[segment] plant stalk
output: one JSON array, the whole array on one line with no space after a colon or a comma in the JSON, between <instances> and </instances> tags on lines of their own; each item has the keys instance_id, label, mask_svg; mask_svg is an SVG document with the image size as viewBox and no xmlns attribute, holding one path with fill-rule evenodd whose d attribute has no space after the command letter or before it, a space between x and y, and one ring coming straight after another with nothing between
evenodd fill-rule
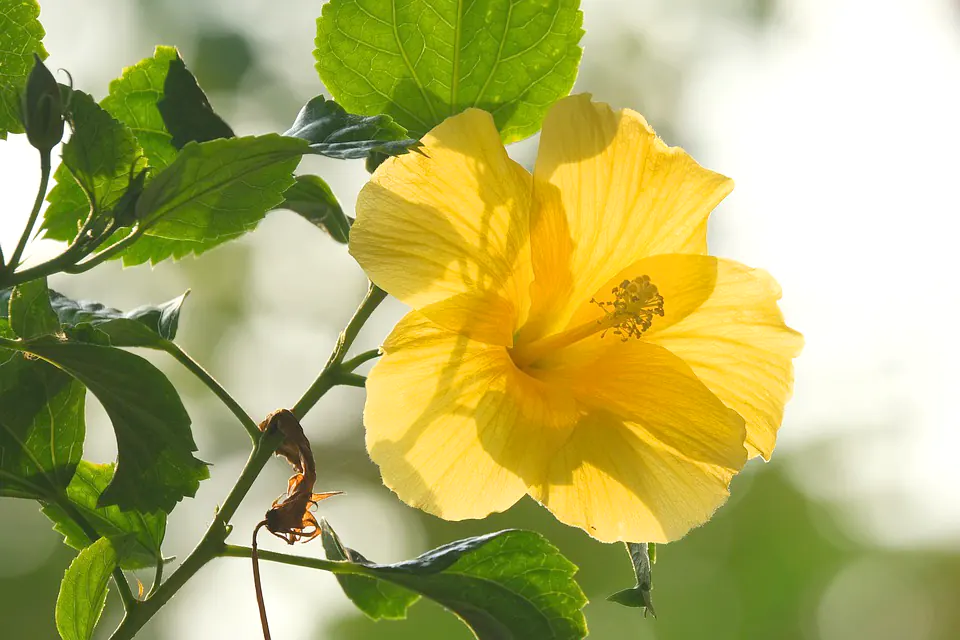
<instances>
[{"instance_id":1,"label":"plant stalk","mask_svg":"<svg viewBox=\"0 0 960 640\"><path fill-rule=\"evenodd\" d=\"M14 252L11 257L7 267L10 272L13 272L18 266L23 253L32 235L34 227L38 218L41 207L45 197L49 180L51 173L51 150L40 151L41 167L41 178L34 204L26 225Z\"/></svg>"}]
</instances>

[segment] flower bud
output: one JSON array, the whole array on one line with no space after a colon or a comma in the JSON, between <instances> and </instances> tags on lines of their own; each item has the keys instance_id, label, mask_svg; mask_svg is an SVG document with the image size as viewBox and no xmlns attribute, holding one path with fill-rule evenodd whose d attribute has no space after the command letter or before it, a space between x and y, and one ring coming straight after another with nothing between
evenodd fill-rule
<instances>
[{"instance_id":1,"label":"flower bud","mask_svg":"<svg viewBox=\"0 0 960 640\"><path fill-rule=\"evenodd\" d=\"M52 74L43 63L39 56L34 54L35 64L28 78L22 100L22 120L28 139L33 146L42 152L48 152L61 141L64 131L64 109L59 85Z\"/></svg>"}]
</instances>

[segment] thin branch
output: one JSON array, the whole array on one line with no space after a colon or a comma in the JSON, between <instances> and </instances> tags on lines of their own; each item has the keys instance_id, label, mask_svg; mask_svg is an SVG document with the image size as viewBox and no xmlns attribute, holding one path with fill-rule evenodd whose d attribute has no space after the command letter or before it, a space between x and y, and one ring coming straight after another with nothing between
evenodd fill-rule
<instances>
[{"instance_id":1,"label":"thin branch","mask_svg":"<svg viewBox=\"0 0 960 640\"><path fill-rule=\"evenodd\" d=\"M14 252L11 257L8 267L10 271L14 271L18 265L28 242L32 235L35 224L39 215L40 209L45 198L51 171L51 150L46 151L40 151L41 165L41 178L34 204L26 225Z\"/></svg>"},{"instance_id":2,"label":"thin branch","mask_svg":"<svg viewBox=\"0 0 960 640\"><path fill-rule=\"evenodd\" d=\"M215 394L234 415L242 425L254 443L258 441L261 435L258 425L230 394L198 363L187 354L176 344L170 341L165 341L162 348L192 373Z\"/></svg>"},{"instance_id":3,"label":"thin branch","mask_svg":"<svg viewBox=\"0 0 960 640\"><path fill-rule=\"evenodd\" d=\"M260 529L268 523L264 520L257 524L253 532L252 539L251 553L255 592L257 600L261 622L264 640L271 640L268 622L263 595L260 576L258 557L257 540L257 536Z\"/></svg>"},{"instance_id":4,"label":"thin branch","mask_svg":"<svg viewBox=\"0 0 960 640\"><path fill-rule=\"evenodd\" d=\"M379 349L372 349L364 352L342 363L340 368L344 373L352 372L361 365L382 355Z\"/></svg>"}]
</instances>

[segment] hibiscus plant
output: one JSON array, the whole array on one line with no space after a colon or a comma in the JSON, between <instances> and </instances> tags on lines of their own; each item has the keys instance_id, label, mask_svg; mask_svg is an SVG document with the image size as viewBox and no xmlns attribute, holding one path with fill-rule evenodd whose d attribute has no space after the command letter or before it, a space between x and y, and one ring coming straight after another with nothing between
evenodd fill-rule
<instances>
[{"instance_id":1,"label":"hibiscus plant","mask_svg":"<svg viewBox=\"0 0 960 640\"><path fill-rule=\"evenodd\" d=\"M316 25L316 69L328 95L310 98L285 133L238 133L218 115L176 48L165 46L127 68L98 99L48 69L37 0L0 0L0 137L23 134L39 155L41 177L34 206L11 254L0 257L0 496L36 501L77 555L65 572L55 607L56 627L64 640L91 639L110 588L117 590L125 612L111 639L132 638L206 563L225 556L251 560L264 638L269 636L269 599L260 589L259 568L263 560L334 573L346 596L372 619L400 619L421 596L441 603L483 639L574 640L588 634L575 566L536 531L508 530L452 542L404 563L377 565L349 547L317 512L332 495L301 421L334 386L365 389L365 445L386 486L407 504L447 520L481 519L530 495L558 519L604 543L625 544L638 584L610 596L621 604L649 610L654 544L673 541L708 520L727 497L730 481L752 457L770 458L792 384L792 362L802 344L778 310L779 288L768 274L706 253L707 215L732 190L732 181L661 141L641 114L570 93L581 57L582 18L578 0L442 2L328 0ZM252 231L275 208L297 212L340 242L370 279L369 290L313 383L295 405L256 419L175 341L184 298L125 312L48 289L47 276L82 273L113 259L130 266L196 256ZM197 377L232 413L251 441L250 457L191 554L176 563L164 557L162 546L168 514L210 476L177 390L159 369L129 348L162 351ZM372 176L348 216L322 177L297 172L302 157L312 154L365 163ZM290 467L291 479L254 531L234 531L231 521L256 478L275 455ZM116 434L117 461L99 465L82 459L87 392L103 406ZM350 351L367 319L389 294L411 309L376 350ZM257 549L261 528L295 546L319 537L327 559ZM542 132L532 173L512 160L504 146ZM36 233L66 247L47 261L23 261ZM135 594L130 571L154 569L152 588ZM375 360L368 377L356 370Z\"/></svg>"}]
</instances>

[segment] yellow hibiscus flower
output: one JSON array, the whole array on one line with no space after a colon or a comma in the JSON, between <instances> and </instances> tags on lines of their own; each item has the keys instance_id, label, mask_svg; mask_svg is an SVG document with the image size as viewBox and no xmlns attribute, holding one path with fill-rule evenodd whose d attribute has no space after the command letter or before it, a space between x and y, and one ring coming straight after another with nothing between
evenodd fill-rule
<instances>
[{"instance_id":1,"label":"yellow hibiscus flower","mask_svg":"<svg viewBox=\"0 0 960 640\"><path fill-rule=\"evenodd\" d=\"M445 519L479 518L508 508L528 493L560 519L603 541L671 541L707 520L728 495L728 484L750 456L770 456L792 384L792 361L801 348L802 337L785 326L777 305L780 289L767 273L706 255L706 222L710 211L732 190L732 181L699 165L681 149L666 146L637 112L612 110L582 94L559 101L545 119L534 175L508 158L490 114L472 109L446 120L423 138L423 150L385 161L359 195L349 249L373 282L412 308L382 345L383 357L369 375L364 419L368 452L379 466L384 481L404 502Z\"/></svg>"}]
</instances>

